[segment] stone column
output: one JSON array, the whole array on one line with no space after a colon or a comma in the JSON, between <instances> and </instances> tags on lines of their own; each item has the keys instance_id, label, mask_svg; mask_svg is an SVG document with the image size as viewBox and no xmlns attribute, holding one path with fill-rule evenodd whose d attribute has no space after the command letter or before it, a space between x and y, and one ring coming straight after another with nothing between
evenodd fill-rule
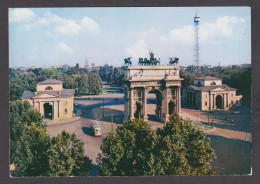
<instances>
[{"instance_id":1,"label":"stone column","mask_svg":"<svg viewBox=\"0 0 260 184\"><path fill-rule=\"evenodd\" d=\"M133 102L134 104L133 93L133 88L130 88L130 119L131 121L135 119L134 114L134 105Z\"/></svg>"},{"instance_id":2,"label":"stone column","mask_svg":"<svg viewBox=\"0 0 260 184\"><path fill-rule=\"evenodd\" d=\"M58 113L59 113L58 110L58 101L54 101L52 102L53 104L53 108L52 106L53 110L53 119L58 119L59 118Z\"/></svg>"},{"instance_id":3,"label":"stone column","mask_svg":"<svg viewBox=\"0 0 260 184\"><path fill-rule=\"evenodd\" d=\"M61 118L62 109L61 106L61 101L58 101L58 118ZM73 104L72 105L73 107Z\"/></svg>"},{"instance_id":4,"label":"stone column","mask_svg":"<svg viewBox=\"0 0 260 184\"><path fill-rule=\"evenodd\" d=\"M216 104L215 103L216 99L215 101L215 96L216 95L212 94L212 109L214 109Z\"/></svg>"},{"instance_id":5,"label":"stone column","mask_svg":"<svg viewBox=\"0 0 260 184\"><path fill-rule=\"evenodd\" d=\"M143 95L142 96L143 100L142 98L143 102L143 110L142 108L143 112L143 119L146 121L148 121L147 110L147 91L145 87L143 90Z\"/></svg>"},{"instance_id":6,"label":"stone column","mask_svg":"<svg viewBox=\"0 0 260 184\"><path fill-rule=\"evenodd\" d=\"M225 94L222 95L223 97L222 101L223 100L222 106L223 104L223 109L225 109Z\"/></svg>"},{"instance_id":7,"label":"stone column","mask_svg":"<svg viewBox=\"0 0 260 184\"><path fill-rule=\"evenodd\" d=\"M179 86L178 89L178 113L180 116L181 112L181 86Z\"/></svg>"},{"instance_id":8,"label":"stone column","mask_svg":"<svg viewBox=\"0 0 260 184\"><path fill-rule=\"evenodd\" d=\"M129 93L130 95L129 88L127 87L125 87L125 91L126 89L124 96L124 109L125 107L124 112L124 120L127 121L129 117Z\"/></svg>"},{"instance_id":9,"label":"stone column","mask_svg":"<svg viewBox=\"0 0 260 184\"><path fill-rule=\"evenodd\" d=\"M165 123L168 123L170 115L169 116L169 111L168 96L168 87L166 87L165 90L165 105L164 103L165 109L165 117L166 115L165 119Z\"/></svg>"},{"instance_id":10,"label":"stone column","mask_svg":"<svg viewBox=\"0 0 260 184\"><path fill-rule=\"evenodd\" d=\"M39 107L39 111L42 116L44 116L44 102L38 102L40 103Z\"/></svg>"},{"instance_id":11,"label":"stone column","mask_svg":"<svg viewBox=\"0 0 260 184\"><path fill-rule=\"evenodd\" d=\"M209 106L208 110L211 110L211 102L212 104L211 99L211 94L209 90L209 104L208 108Z\"/></svg>"}]
</instances>

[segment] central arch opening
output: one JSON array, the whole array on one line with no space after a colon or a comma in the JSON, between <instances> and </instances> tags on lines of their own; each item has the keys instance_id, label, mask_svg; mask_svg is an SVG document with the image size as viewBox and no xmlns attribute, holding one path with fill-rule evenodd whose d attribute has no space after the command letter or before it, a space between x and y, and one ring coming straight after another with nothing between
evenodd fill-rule
<instances>
[{"instance_id":1,"label":"central arch opening","mask_svg":"<svg viewBox=\"0 0 260 184\"><path fill-rule=\"evenodd\" d=\"M155 89L151 90L150 90L147 95L147 112L148 120L151 121L161 121L162 119L162 95L160 91Z\"/></svg>"},{"instance_id":2,"label":"central arch opening","mask_svg":"<svg viewBox=\"0 0 260 184\"><path fill-rule=\"evenodd\" d=\"M45 103L44 106L44 117L48 119L52 119L53 117L53 108L51 104L49 103Z\"/></svg>"},{"instance_id":3,"label":"central arch opening","mask_svg":"<svg viewBox=\"0 0 260 184\"><path fill-rule=\"evenodd\" d=\"M220 95L219 94L216 98L216 106L218 109L222 109L223 107L222 100L222 96Z\"/></svg>"},{"instance_id":4,"label":"central arch opening","mask_svg":"<svg viewBox=\"0 0 260 184\"><path fill-rule=\"evenodd\" d=\"M168 104L169 108L168 106L169 110L169 115L175 115L175 103L172 101L171 100Z\"/></svg>"}]
</instances>

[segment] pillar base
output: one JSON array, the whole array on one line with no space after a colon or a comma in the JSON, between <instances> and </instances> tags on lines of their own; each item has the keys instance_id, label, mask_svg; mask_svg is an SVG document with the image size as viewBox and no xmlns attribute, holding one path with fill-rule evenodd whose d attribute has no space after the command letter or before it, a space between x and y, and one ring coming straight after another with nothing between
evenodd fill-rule
<instances>
[{"instance_id":1,"label":"pillar base","mask_svg":"<svg viewBox=\"0 0 260 184\"><path fill-rule=\"evenodd\" d=\"M135 118L136 117L131 117L130 119L132 122Z\"/></svg>"},{"instance_id":2,"label":"pillar base","mask_svg":"<svg viewBox=\"0 0 260 184\"><path fill-rule=\"evenodd\" d=\"M145 122L148 122L148 116L144 116L143 118Z\"/></svg>"},{"instance_id":3,"label":"pillar base","mask_svg":"<svg viewBox=\"0 0 260 184\"><path fill-rule=\"evenodd\" d=\"M167 123L169 122L170 116L168 113L165 117L165 118L164 122Z\"/></svg>"}]
</instances>

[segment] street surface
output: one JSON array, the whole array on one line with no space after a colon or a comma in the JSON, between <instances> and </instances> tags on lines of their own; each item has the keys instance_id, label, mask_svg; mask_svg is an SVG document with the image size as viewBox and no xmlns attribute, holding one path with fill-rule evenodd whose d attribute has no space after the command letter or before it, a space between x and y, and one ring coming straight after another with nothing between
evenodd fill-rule
<instances>
[{"instance_id":1,"label":"street surface","mask_svg":"<svg viewBox=\"0 0 260 184\"><path fill-rule=\"evenodd\" d=\"M194 125L205 132L211 140L211 145L214 149L216 153L216 157L212 163L213 169L220 175L247 174L251 172L251 118L250 109L242 109L239 114L233 114L229 111L216 111L208 118L208 113L186 108L182 108L182 117L191 119ZM92 161L92 169L90 176L94 176L98 168L98 165L96 161L102 141L110 131L114 130L123 123L124 105L123 94L106 94L102 95L80 98L75 98L74 103L74 112L77 116L69 120L65 120L57 122L52 121L47 123L47 129L51 136L59 134L63 129L71 133L75 132L78 138L84 142L85 153ZM148 106L148 111L149 123L153 129L164 127L164 123L155 121L155 94L148 94L148 98L147 102ZM94 137L90 131L90 123L95 121L100 123L102 129L103 135L99 137ZM209 119L211 123L207 123ZM213 128L212 125L212 119L213 121Z\"/></svg>"}]
</instances>

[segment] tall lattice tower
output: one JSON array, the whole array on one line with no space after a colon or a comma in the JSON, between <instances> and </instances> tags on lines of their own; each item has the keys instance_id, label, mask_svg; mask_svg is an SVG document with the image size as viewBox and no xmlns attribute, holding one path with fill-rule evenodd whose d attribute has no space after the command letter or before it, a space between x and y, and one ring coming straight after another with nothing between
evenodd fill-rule
<instances>
[{"instance_id":1,"label":"tall lattice tower","mask_svg":"<svg viewBox=\"0 0 260 184\"><path fill-rule=\"evenodd\" d=\"M197 14L197 11L196 14L194 18L194 41L193 50L194 48L193 53L193 65L194 69L197 69L200 63L199 50L200 52L199 45L199 26L200 18Z\"/></svg>"}]
</instances>

